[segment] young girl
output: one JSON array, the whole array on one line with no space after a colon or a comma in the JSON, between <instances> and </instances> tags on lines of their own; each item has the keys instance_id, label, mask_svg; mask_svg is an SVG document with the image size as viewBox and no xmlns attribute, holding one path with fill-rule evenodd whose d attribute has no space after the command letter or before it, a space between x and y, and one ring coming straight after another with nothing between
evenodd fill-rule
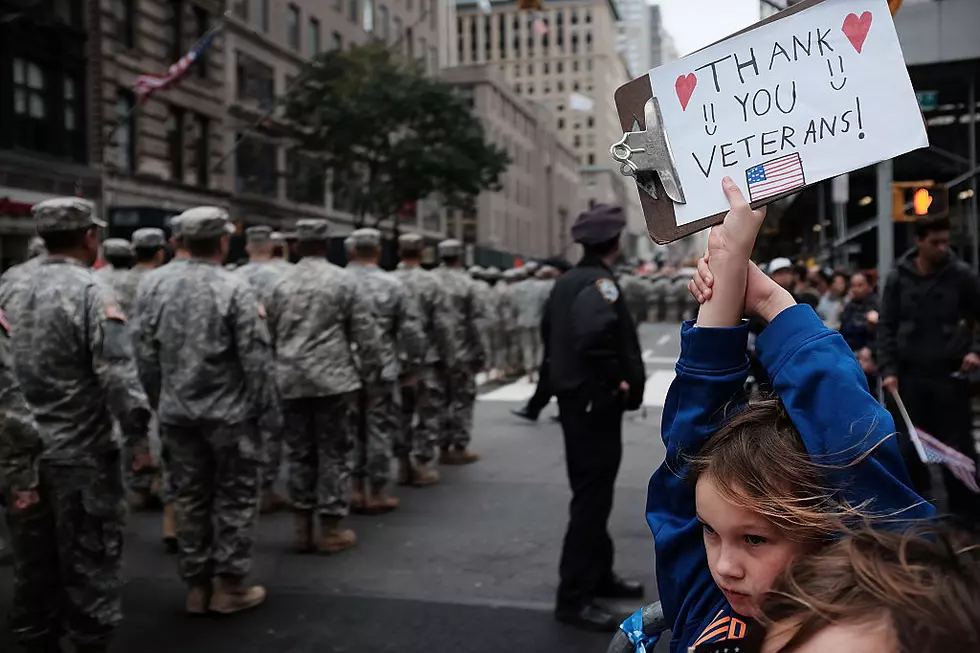
<instances>
[{"instance_id":1,"label":"young girl","mask_svg":"<svg viewBox=\"0 0 980 653\"><path fill-rule=\"evenodd\" d=\"M682 350L661 419L667 459L649 480L647 519L655 538L657 579L666 622L672 629L671 653L722 641L743 639L760 613L759 605L777 576L798 556L818 551L851 520L877 514L903 520L932 516L933 508L912 491L893 434L895 430L889 414L870 396L862 370L839 334L824 327L810 306L796 305L792 296L748 263L765 212L752 210L730 178L722 183L731 208L723 224L711 230L708 245L709 268L703 261L690 289L702 305L696 322L682 326ZM742 388L749 368L745 351L748 329L743 313L768 322L755 347L780 400L748 404ZM635 643L644 640L633 617L622 628Z\"/></svg>"},{"instance_id":2,"label":"young girl","mask_svg":"<svg viewBox=\"0 0 980 653\"><path fill-rule=\"evenodd\" d=\"M899 534L865 528L825 548L821 553L800 557L781 575L761 606L767 630L761 653L970 653L980 650L980 542L966 533L931 523Z\"/></svg>"}]
</instances>

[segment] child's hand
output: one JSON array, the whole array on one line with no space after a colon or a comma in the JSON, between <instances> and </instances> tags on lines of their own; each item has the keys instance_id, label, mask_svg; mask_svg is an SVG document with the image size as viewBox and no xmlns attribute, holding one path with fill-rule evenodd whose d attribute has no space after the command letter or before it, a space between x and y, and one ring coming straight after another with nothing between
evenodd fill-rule
<instances>
[{"instance_id":1,"label":"child's hand","mask_svg":"<svg viewBox=\"0 0 980 653\"><path fill-rule=\"evenodd\" d=\"M769 323L781 312L797 303L792 295L759 269L754 263L749 261L746 285L745 300L745 312L750 316L758 317Z\"/></svg>"},{"instance_id":2,"label":"child's hand","mask_svg":"<svg viewBox=\"0 0 980 653\"><path fill-rule=\"evenodd\" d=\"M704 304L711 296L714 279L711 275L707 258L700 258L697 263L697 269L688 285L689 291L699 304Z\"/></svg>"},{"instance_id":3,"label":"child's hand","mask_svg":"<svg viewBox=\"0 0 980 653\"><path fill-rule=\"evenodd\" d=\"M766 215L766 209L753 210L744 198L739 188L730 177L724 177L723 182L723 190L730 203L730 209L722 224L712 228L709 233L706 259L717 260L732 258L739 260L748 260L755 243L756 237Z\"/></svg>"}]
</instances>

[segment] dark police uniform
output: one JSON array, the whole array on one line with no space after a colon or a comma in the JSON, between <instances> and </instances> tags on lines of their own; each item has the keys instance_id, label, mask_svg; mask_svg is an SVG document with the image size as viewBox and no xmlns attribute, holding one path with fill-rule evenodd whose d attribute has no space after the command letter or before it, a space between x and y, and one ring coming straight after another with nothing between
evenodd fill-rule
<instances>
[{"instance_id":1,"label":"dark police uniform","mask_svg":"<svg viewBox=\"0 0 980 653\"><path fill-rule=\"evenodd\" d=\"M600 258L587 254L576 267L558 278L548 304L543 327L550 355L550 384L558 400L566 451L567 470L573 495L570 507L570 518L562 552L556 617L562 621L588 629L613 631L620 620L593 602L596 597L635 598L642 596L642 585L621 580L613 572L613 543L606 529L613 502L614 486L622 454L622 413L641 406L646 376L635 326L610 267ZM576 241L586 245L596 245L616 239L626 224L621 209L600 204L579 217L571 230ZM622 382L628 383L629 390L620 389Z\"/></svg>"}]
</instances>

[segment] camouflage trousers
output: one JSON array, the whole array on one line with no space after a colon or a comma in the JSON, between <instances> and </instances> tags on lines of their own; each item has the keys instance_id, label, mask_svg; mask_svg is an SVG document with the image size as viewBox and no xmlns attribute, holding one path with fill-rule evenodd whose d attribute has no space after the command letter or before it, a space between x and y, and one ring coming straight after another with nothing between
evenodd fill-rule
<instances>
[{"instance_id":1,"label":"camouflage trousers","mask_svg":"<svg viewBox=\"0 0 980 653\"><path fill-rule=\"evenodd\" d=\"M440 440L440 446L444 447L465 448L470 444L476 396L476 387L475 374L468 369L455 369L443 374L442 382L445 389L446 400L442 433Z\"/></svg>"},{"instance_id":2,"label":"camouflage trousers","mask_svg":"<svg viewBox=\"0 0 980 653\"><path fill-rule=\"evenodd\" d=\"M521 344L520 330L517 328L509 328L507 335L507 362L508 360L507 371L510 373L516 373L523 370L523 354Z\"/></svg>"},{"instance_id":3,"label":"camouflage trousers","mask_svg":"<svg viewBox=\"0 0 980 653\"><path fill-rule=\"evenodd\" d=\"M8 509L7 516L15 558L13 599L10 617L11 630L25 648L40 648L44 642L54 642L66 632L77 646L95 646L108 643L121 619L121 561L125 512L125 496L119 450L102 455L90 466L52 465L42 462L39 467L39 503L21 511Z\"/></svg>"},{"instance_id":4,"label":"camouflage trousers","mask_svg":"<svg viewBox=\"0 0 980 653\"><path fill-rule=\"evenodd\" d=\"M502 371L509 369L510 364L509 355L510 344L507 332L503 324L498 324L493 327L490 335L491 349L489 356L490 368Z\"/></svg>"},{"instance_id":5,"label":"camouflage trousers","mask_svg":"<svg viewBox=\"0 0 980 653\"><path fill-rule=\"evenodd\" d=\"M435 366L429 365L418 371L416 384L401 387L402 400L401 409L402 420L401 441L396 447L396 451L399 455L410 454L416 463L423 466L435 459L441 442L447 403L442 376L437 371Z\"/></svg>"},{"instance_id":6,"label":"camouflage trousers","mask_svg":"<svg viewBox=\"0 0 980 653\"><path fill-rule=\"evenodd\" d=\"M158 420L154 414L151 418L148 431L148 437L152 454L156 464L155 468L137 471L132 470L133 452L128 443L123 443L123 471L127 490L131 493L138 493L148 495L158 493L160 501L164 503L170 503L172 493L167 465L167 453L161 442Z\"/></svg>"},{"instance_id":7,"label":"camouflage trousers","mask_svg":"<svg viewBox=\"0 0 980 653\"><path fill-rule=\"evenodd\" d=\"M274 485L278 479L282 463L283 433L263 432L262 440L263 440L268 463L263 472L263 480L262 484L263 490L270 490Z\"/></svg>"},{"instance_id":8,"label":"camouflage trousers","mask_svg":"<svg viewBox=\"0 0 980 653\"><path fill-rule=\"evenodd\" d=\"M265 461L260 434L252 423L230 424L210 422L202 422L189 425L161 425L160 429L164 447L168 453L177 531L179 575L188 583L205 583L215 576L242 578L251 571L254 528L259 500L261 477Z\"/></svg>"},{"instance_id":9,"label":"camouflage trousers","mask_svg":"<svg viewBox=\"0 0 980 653\"><path fill-rule=\"evenodd\" d=\"M358 392L358 403L355 417L357 429L354 445L353 474L356 479L367 479L370 484L377 487L385 486L389 480L394 441L398 434L400 418L400 400L397 394L397 384L392 382L365 386Z\"/></svg>"},{"instance_id":10,"label":"camouflage trousers","mask_svg":"<svg viewBox=\"0 0 980 653\"><path fill-rule=\"evenodd\" d=\"M332 396L284 400L285 436L289 451L289 490L294 507L299 510L316 510L320 515L340 518L348 516L350 500L351 455L354 442L354 410L356 406L356 391Z\"/></svg>"},{"instance_id":11,"label":"camouflage trousers","mask_svg":"<svg viewBox=\"0 0 980 653\"><path fill-rule=\"evenodd\" d=\"M541 352L541 334L540 329L533 327L521 327L519 331L520 336L521 356L521 368L524 372L529 374L537 371L540 364Z\"/></svg>"}]
</instances>

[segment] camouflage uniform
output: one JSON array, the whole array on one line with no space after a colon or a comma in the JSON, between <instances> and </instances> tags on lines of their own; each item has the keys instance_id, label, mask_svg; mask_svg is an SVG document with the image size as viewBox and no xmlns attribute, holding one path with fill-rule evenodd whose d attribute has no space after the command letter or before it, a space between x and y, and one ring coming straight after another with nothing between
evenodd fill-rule
<instances>
[{"instance_id":1,"label":"camouflage uniform","mask_svg":"<svg viewBox=\"0 0 980 653\"><path fill-rule=\"evenodd\" d=\"M476 286L463 269L444 265L436 270L446 289L455 326L454 336L458 349L456 363L442 379L447 390L448 406L441 444L444 451L464 452L470 443L476 395L475 375L484 366L485 354L479 328L484 318ZM441 258L461 256L462 246L459 241L451 239L439 243L439 253ZM451 462L456 462L450 455Z\"/></svg>"},{"instance_id":2,"label":"camouflage uniform","mask_svg":"<svg viewBox=\"0 0 980 653\"><path fill-rule=\"evenodd\" d=\"M409 265L400 264L395 274L414 298L419 310L426 346L423 363L417 375L417 383L403 387L402 425L405 441L411 443L411 457L416 465L426 467L434 460L441 442L447 401L443 383L444 371L454 366L456 359L455 326L447 294L438 275L424 269L415 262ZM398 241L403 254L419 255L423 244L421 236L414 234L404 234Z\"/></svg>"},{"instance_id":3,"label":"camouflage uniform","mask_svg":"<svg viewBox=\"0 0 980 653\"><path fill-rule=\"evenodd\" d=\"M16 320L16 310L13 300L21 294L24 288L30 284L32 276L44 259L42 255L13 266L7 269L0 278L0 306L5 312L9 319Z\"/></svg>"},{"instance_id":4,"label":"camouflage uniform","mask_svg":"<svg viewBox=\"0 0 980 653\"><path fill-rule=\"evenodd\" d=\"M350 455L354 440L353 421L354 400L364 378L377 378L380 368L380 336L367 299L358 292L358 283L350 273L322 258L307 256L294 265L274 286L267 306L269 326L275 352L276 379L284 404L287 443L290 451L290 493L295 508L300 512L315 511L322 517L340 519L348 515L350 496ZM327 239L327 222L322 220L301 220L296 224L299 241L322 242ZM357 350L357 365L354 356L355 346Z\"/></svg>"},{"instance_id":5,"label":"camouflage uniform","mask_svg":"<svg viewBox=\"0 0 980 653\"><path fill-rule=\"evenodd\" d=\"M236 269L236 273L246 279L255 291L263 305L267 305L273 286L290 266L279 258L270 260L252 261ZM269 492L278 478L282 460L283 431L275 433L263 433L268 463L263 476L263 490ZM256 226L246 229L246 237L249 245L260 245L271 244L272 229L266 226Z\"/></svg>"},{"instance_id":6,"label":"camouflage uniform","mask_svg":"<svg viewBox=\"0 0 980 653\"><path fill-rule=\"evenodd\" d=\"M524 372L523 365L522 332L518 323L520 312L520 307L522 302L523 284L527 277L526 269L521 268L512 268L505 277L509 283L505 288L507 314L506 340L508 344L507 353L507 369L509 375L519 374Z\"/></svg>"},{"instance_id":7,"label":"camouflage uniform","mask_svg":"<svg viewBox=\"0 0 980 653\"><path fill-rule=\"evenodd\" d=\"M147 275L140 288L138 357L141 378L153 405L157 407L162 441L167 452L176 512L180 575L192 589L209 586L214 575L224 584L239 582L251 571L253 535L264 455L259 429L278 430L282 421L277 393L270 374L271 356L268 334L255 293L239 276L210 261L192 258L175 262ZM180 214L183 239L217 239L233 230L223 210L212 207L199 207Z\"/></svg>"},{"instance_id":8,"label":"camouflage uniform","mask_svg":"<svg viewBox=\"0 0 980 653\"><path fill-rule=\"evenodd\" d=\"M354 477L358 479L366 478L373 488L383 488L389 480L393 446L400 459L406 456L411 443L400 436L401 409L398 382L403 375L415 374L419 368L425 345L417 306L403 284L395 277L381 270L376 264L352 262L346 267L358 280L360 292L369 299L380 334L381 372L379 379L366 381L360 393ZM375 229L359 229L352 234L353 246L380 250L382 235Z\"/></svg>"},{"instance_id":9,"label":"camouflage uniform","mask_svg":"<svg viewBox=\"0 0 980 653\"><path fill-rule=\"evenodd\" d=\"M18 588L24 600L14 601L13 632L23 640L54 641L65 628L79 651L103 651L121 617L121 562L124 498L118 441L114 438L110 415L117 420L123 437L144 450L149 412L145 394L140 387L132 357L132 337L114 298L97 282L85 263L71 258L48 255L18 301L18 317L12 328L14 370L26 399L33 410L44 446L39 465L39 506L11 518L18 547ZM39 202L33 209L39 233L84 229L92 225L105 226L93 215L94 207L88 202L73 197Z\"/></svg>"}]
</instances>

